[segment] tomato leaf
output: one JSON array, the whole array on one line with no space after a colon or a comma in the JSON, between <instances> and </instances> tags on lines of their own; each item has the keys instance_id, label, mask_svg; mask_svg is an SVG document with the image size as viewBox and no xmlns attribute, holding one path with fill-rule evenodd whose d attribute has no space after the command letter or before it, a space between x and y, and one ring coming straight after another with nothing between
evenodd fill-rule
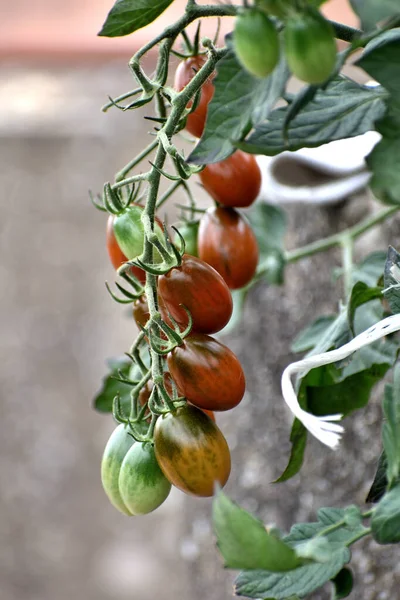
<instances>
[{"instance_id":1,"label":"tomato leaf","mask_svg":"<svg viewBox=\"0 0 400 600\"><path fill-rule=\"evenodd\" d=\"M289 76L289 72L283 56L274 71L269 77L261 79L250 75L237 61L235 53L231 47L226 56L217 64L217 75L214 81L215 92L208 107L207 118L204 131L201 139L187 161L196 164L207 164L223 160L233 153L236 148L233 143L247 134L250 129L266 119L283 92ZM227 37L227 45L231 44Z\"/></svg>"},{"instance_id":2,"label":"tomato leaf","mask_svg":"<svg viewBox=\"0 0 400 600\"><path fill-rule=\"evenodd\" d=\"M364 29L372 29L378 23L383 20L398 15L400 18L400 13L398 0L350 0L350 3L353 9L360 18Z\"/></svg>"},{"instance_id":3,"label":"tomato leaf","mask_svg":"<svg viewBox=\"0 0 400 600\"><path fill-rule=\"evenodd\" d=\"M384 450L380 455L379 459L376 473L372 484L365 501L367 503L374 503L380 500L386 491L388 482L386 473L387 467L387 459Z\"/></svg>"},{"instance_id":4,"label":"tomato leaf","mask_svg":"<svg viewBox=\"0 0 400 600\"><path fill-rule=\"evenodd\" d=\"M286 150L294 151L304 147L316 147L334 140L353 137L374 129L374 122L383 115L385 108L384 100L388 93L380 87L368 88L342 77L338 77L331 82L325 90L319 90L312 101L292 120L287 132L287 142L283 135L283 129L288 107L279 108L271 112L268 120L257 127L244 142L237 142L236 146L247 152L272 156L276 155Z\"/></svg>"},{"instance_id":5,"label":"tomato leaf","mask_svg":"<svg viewBox=\"0 0 400 600\"><path fill-rule=\"evenodd\" d=\"M286 213L280 208L276 206L263 203L257 203L248 211L247 215L257 239L260 255L256 278L258 281L263 280L273 284L281 284L283 281L283 272L285 264L284 251L284 236L286 231L287 223Z\"/></svg>"},{"instance_id":6,"label":"tomato leaf","mask_svg":"<svg viewBox=\"0 0 400 600\"><path fill-rule=\"evenodd\" d=\"M386 385L383 403L383 409L385 420L383 424L382 435L384 451L386 456L387 464L386 472L390 488L400 477L400 368L398 364L394 370L394 380L393 385Z\"/></svg>"},{"instance_id":7,"label":"tomato leaf","mask_svg":"<svg viewBox=\"0 0 400 600\"><path fill-rule=\"evenodd\" d=\"M382 276L383 271L386 258L386 253L383 251L375 251L367 256L364 260L357 265L354 266L352 273L352 279L355 285L359 280L371 287L376 286L378 281Z\"/></svg>"},{"instance_id":8,"label":"tomato leaf","mask_svg":"<svg viewBox=\"0 0 400 600\"><path fill-rule=\"evenodd\" d=\"M400 30L396 29L385 32L368 43L361 57L357 60L355 64L364 70L383 86L393 97L400 97ZM397 11L400 15L399 5L397 1Z\"/></svg>"},{"instance_id":9,"label":"tomato leaf","mask_svg":"<svg viewBox=\"0 0 400 600\"><path fill-rule=\"evenodd\" d=\"M98 36L113 37L125 36L138 30L153 22L172 2L172 0L117 0L108 14L100 32L99 31Z\"/></svg>"},{"instance_id":10,"label":"tomato leaf","mask_svg":"<svg viewBox=\"0 0 400 600\"><path fill-rule=\"evenodd\" d=\"M334 315L325 315L317 318L313 323L302 330L295 338L291 345L291 351L295 353L308 351L315 347L327 329L328 329L337 317Z\"/></svg>"},{"instance_id":11,"label":"tomato leaf","mask_svg":"<svg viewBox=\"0 0 400 600\"><path fill-rule=\"evenodd\" d=\"M231 501L222 491L218 491L213 502L213 525L217 538L217 544L225 562L226 567L234 569L266 569L281 572L286 572L299 566L302 562L297 558L293 549L272 533L268 533L263 523Z\"/></svg>"},{"instance_id":12,"label":"tomato leaf","mask_svg":"<svg viewBox=\"0 0 400 600\"><path fill-rule=\"evenodd\" d=\"M388 302L393 313L396 314L400 312L400 254L391 246L389 246L384 271L384 296Z\"/></svg>"},{"instance_id":13,"label":"tomato leaf","mask_svg":"<svg viewBox=\"0 0 400 600\"><path fill-rule=\"evenodd\" d=\"M400 484L398 484L386 494L383 497L378 504L372 517L371 522L372 534L375 540L380 544L388 544L400 542Z\"/></svg>"},{"instance_id":14,"label":"tomato leaf","mask_svg":"<svg viewBox=\"0 0 400 600\"><path fill-rule=\"evenodd\" d=\"M294 419L290 436L290 441L292 445L291 451L287 466L281 475L273 483L280 483L288 480L297 474L300 470L303 463L308 434L307 435L307 430L304 426L298 419Z\"/></svg>"},{"instance_id":15,"label":"tomato leaf","mask_svg":"<svg viewBox=\"0 0 400 600\"><path fill-rule=\"evenodd\" d=\"M334 587L334 592L332 600L340 600L349 596L353 588L353 576L352 572L349 568L345 567L332 579L332 583Z\"/></svg>"},{"instance_id":16,"label":"tomato leaf","mask_svg":"<svg viewBox=\"0 0 400 600\"><path fill-rule=\"evenodd\" d=\"M130 406L130 391L132 390L132 386L123 383L115 379L114 376L117 376L119 370L123 375L128 376L133 363L125 358L112 358L107 361L108 367L111 369L103 379L101 388L94 398L93 403L94 408L100 412L112 412L113 402L114 397L119 394L122 407L126 409Z\"/></svg>"},{"instance_id":17,"label":"tomato leaf","mask_svg":"<svg viewBox=\"0 0 400 600\"><path fill-rule=\"evenodd\" d=\"M372 288L362 282L357 282L354 286L351 292L350 300L348 306L348 318L351 329L354 330L354 321L355 313L358 307L368 302L373 299L378 298L382 298L382 289L378 287L374 287Z\"/></svg>"}]
</instances>

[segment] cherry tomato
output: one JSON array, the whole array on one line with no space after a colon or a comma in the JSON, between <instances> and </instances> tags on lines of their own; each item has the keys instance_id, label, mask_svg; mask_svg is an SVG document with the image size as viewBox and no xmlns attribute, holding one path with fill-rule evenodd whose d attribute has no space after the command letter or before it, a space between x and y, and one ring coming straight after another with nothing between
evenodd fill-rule
<instances>
[{"instance_id":1,"label":"cherry tomato","mask_svg":"<svg viewBox=\"0 0 400 600\"><path fill-rule=\"evenodd\" d=\"M116 270L124 263L128 260L120 248L114 234L113 225L114 216L110 215L107 222L106 236L106 240L107 250L112 264ZM144 271L138 267L132 266L130 269L131 274L133 274L141 283L145 283L146 275Z\"/></svg>"},{"instance_id":2,"label":"cherry tomato","mask_svg":"<svg viewBox=\"0 0 400 600\"><path fill-rule=\"evenodd\" d=\"M306 12L287 20L284 32L284 41L286 58L290 69L295 76L306 82L314 84L322 83L331 75L336 63L336 46L333 27L317 10L311 8Z\"/></svg>"},{"instance_id":3,"label":"cherry tomato","mask_svg":"<svg viewBox=\"0 0 400 600\"><path fill-rule=\"evenodd\" d=\"M145 295L142 295L141 297L134 301L133 308L132 310L134 319L138 326L145 327L150 317L149 309Z\"/></svg>"},{"instance_id":4,"label":"cherry tomato","mask_svg":"<svg viewBox=\"0 0 400 600\"><path fill-rule=\"evenodd\" d=\"M214 93L214 87L212 83L213 75L202 86L199 102L195 110L187 116L186 129L193 135L200 138L203 132L207 114L208 105ZM181 91L185 87L204 64L207 61L205 57L198 55L189 58L181 62L177 67L175 75L174 86L177 91ZM190 101L187 106L190 107L194 102Z\"/></svg>"},{"instance_id":5,"label":"cherry tomato","mask_svg":"<svg viewBox=\"0 0 400 600\"><path fill-rule=\"evenodd\" d=\"M188 317L181 305L185 306L191 313L193 324L192 331L206 333L213 333L222 329L228 322L231 316L233 307L231 294L228 287L222 277L211 267L203 261L195 257L185 254L182 259L182 265L174 268L166 274L159 277L158 284L158 290L162 300L160 304L160 311L165 321L167 317L165 310L169 311L174 320L184 328L188 322Z\"/></svg>"},{"instance_id":6,"label":"cherry tomato","mask_svg":"<svg viewBox=\"0 0 400 600\"><path fill-rule=\"evenodd\" d=\"M173 392L172 385L172 378L170 373L166 372L164 374L164 385L166 390L171 397L172 397ZM215 423L216 420L215 415L213 411L205 409L201 409L204 413L208 415ZM191 404L190 401L189 404Z\"/></svg>"},{"instance_id":7,"label":"cherry tomato","mask_svg":"<svg viewBox=\"0 0 400 600\"><path fill-rule=\"evenodd\" d=\"M119 487L119 477L122 464L125 457L134 442L133 438L129 433L129 428L121 423L116 428L111 435L104 450L101 466L101 478L103 487L111 503L121 512L131 517L132 514L126 505L122 498Z\"/></svg>"},{"instance_id":8,"label":"cherry tomato","mask_svg":"<svg viewBox=\"0 0 400 600\"><path fill-rule=\"evenodd\" d=\"M208 210L201 219L198 242L200 258L216 269L224 279L230 289L236 289L245 286L253 277L257 267L259 254L257 240L253 231L245 218L232 208L215 207Z\"/></svg>"},{"instance_id":9,"label":"cherry tomato","mask_svg":"<svg viewBox=\"0 0 400 600\"><path fill-rule=\"evenodd\" d=\"M144 227L141 218L143 211L143 206L132 204L122 212L114 216L113 221L113 229L118 245L122 251L129 260L133 259L141 255L143 251L144 235ZM157 219L154 226L154 230L161 242L164 243L164 235ZM161 258L157 251L154 253L156 262L160 262Z\"/></svg>"},{"instance_id":10,"label":"cherry tomato","mask_svg":"<svg viewBox=\"0 0 400 600\"><path fill-rule=\"evenodd\" d=\"M207 165L199 174L201 182L206 190L216 202L231 207L247 207L251 205L259 194L261 183L261 171L253 155L238 150L225 160L212 164Z\"/></svg>"},{"instance_id":11,"label":"cherry tomato","mask_svg":"<svg viewBox=\"0 0 400 600\"><path fill-rule=\"evenodd\" d=\"M245 377L239 361L235 354L227 347L208 335L200 334L191 334L185 338L182 345L175 348L167 357L168 368L177 386L179 393L187 398L191 403L200 408L217 411L229 410L237 405L242 399L245 389Z\"/></svg>"},{"instance_id":12,"label":"cherry tomato","mask_svg":"<svg viewBox=\"0 0 400 600\"><path fill-rule=\"evenodd\" d=\"M216 481L223 487L229 478L231 466L230 453L226 440L217 425L206 415L194 406L186 405L162 416L157 421L154 434L155 453L159 464L167 479L175 486L187 493L202 497L212 496Z\"/></svg>"},{"instance_id":13,"label":"cherry tomato","mask_svg":"<svg viewBox=\"0 0 400 600\"><path fill-rule=\"evenodd\" d=\"M185 243L185 253L197 257L198 255L197 239L198 233L199 223L197 220L192 222L186 222L179 226L179 232L184 239ZM177 233L174 239L174 243L179 247L180 247L181 242Z\"/></svg>"},{"instance_id":14,"label":"cherry tomato","mask_svg":"<svg viewBox=\"0 0 400 600\"><path fill-rule=\"evenodd\" d=\"M126 454L121 466L118 483L120 493L124 503L132 515L148 514L157 508L165 501L169 494L171 489L171 484L161 470L156 458L153 444L136 442L131 447Z\"/></svg>"},{"instance_id":15,"label":"cherry tomato","mask_svg":"<svg viewBox=\"0 0 400 600\"><path fill-rule=\"evenodd\" d=\"M242 66L251 74L259 78L263 78L269 75L274 69L279 59L279 53L280 47L278 33L273 23L264 12L256 8L244 9L236 18L233 36L235 53Z\"/></svg>"}]
</instances>

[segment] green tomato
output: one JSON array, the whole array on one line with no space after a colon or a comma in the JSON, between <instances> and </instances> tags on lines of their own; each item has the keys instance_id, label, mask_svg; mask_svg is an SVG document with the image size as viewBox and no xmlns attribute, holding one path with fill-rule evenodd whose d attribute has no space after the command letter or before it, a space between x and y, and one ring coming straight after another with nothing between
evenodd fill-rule
<instances>
[{"instance_id":1,"label":"green tomato","mask_svg":"<svg viewBox=\"0 0 400 600\"><path fill-rule=\"evenodd\" d=\"M128 260L134 259L142 254L144 241L144 227L141 219L143 211L143 207L132 204L119 214L114 217L113 222L113 228L115 237L119 247ZM154 231L161 242L164 243L164 237L162 229L157 221L155 221ZM161 262L161 257L158 252L155 252L155 258L156 262Z\"/></svg>"},{"instance_id":2,"label":"green tomato","mask_svg":"<svg viewBox=\"0 0 400 600\"><path fill-rule=\"evenodd\" d=\"M333 27L316 9L309 9L306 13L298 15L287 20L284 35L285 54L290 69L297 78L312 84L322 83L331 75L336 63L336 46Z\"/></svg>"},{"instance_id":3,"label":"green tomato","mask_svg":"<svg viewBox=\"0 0 400 600\"><path fill-rule=\"evenodd\" d=\"M199 225L199 221L194 221L192 222L186 222L179 226L179 231L181 235L185 241L185 253L193 256L198 257L198 250L197 241ZM180 248L180 240L177 233L174 239L174 243Z\"/></svg>"},{"instance_id":4,"label":"green tomato","mask_svg":"<svg viewBox=\"0 0 400 600\"><path fill-rule=\"evenodd\" d=\"M158 464L155 454L153 444L136 442L132 446L127 453L123 461L119 476L119 490L125 505L133 515L138 515L150 513L162 504L169 495L171 488L171 484L165 477Z\"/></svg>"},{"instance_id":5,"label":"green tomato","mask_svg":"<svg viewBox=\"0 0 400 600\"><path fill-rule=\"evenodd\" d=\"M236 18L233 36L235 52L239 61L246 70L254 76L262 78L268 76L274 69L279 59L279 39L277 31L272 21L268 18L266 14L256 8L252 8L243 11Z\"/></svg>"},{"instance_id":6,"label":"green tomato","mask_svg":"<svg viewBox=\"0 0 400 600\"><path fill-rule=\"evenodd\" d=\"M128 432L130 428L120 423L116 428L111 435L104 450L101 466L101 478L103 487L105 492L113 506L125 515L132 516L132 514L128 509L122 498L119 487L119 479L121 467L124 459L127 453L135 442L133 438Z\"/></svg>"}]
</instances>

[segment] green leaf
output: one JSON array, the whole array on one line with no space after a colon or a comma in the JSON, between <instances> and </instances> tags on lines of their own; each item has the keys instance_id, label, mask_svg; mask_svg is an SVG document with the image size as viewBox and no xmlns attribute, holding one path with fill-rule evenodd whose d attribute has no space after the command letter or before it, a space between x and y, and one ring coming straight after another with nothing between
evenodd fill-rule
<instances>
[{"instance_id":1,"label":"green leaf","mask_svg":"<svg viewBox=\"0 0 400 600\"><path fill-rule=\"evenodd\" d=\"M398 0L350 0L353 9L360 18L362 23L363 29L373 29L376 24L380 22L396 15L400 15L399 5Z\"/></svg>"},{"instance_id":2,"label":"green leaf","mask_svg":"<svg viewBox=\"0 0 400 600\"><path fill-rule=\"evenodd\" d=\"M315 347L320 340L321 337L332 324L337 317L334 315L325 315L317 318L313 323L302 330L295 338L291 345L291 351L295 353L310 350Z\"/></svg>"},{"instance_id":3,"label":"green leaf","mask_svg":"<svg viewBox=\"0 0 400 600\"><path fill-rule=\"evenodd\" d=\"M382 276L383 271L386 258L386 253L383 251L375 251L369 255L360 263L354 266L352 273L352 279L354 284L361 281L370 287L375 287L378 281Z\"/></svg>"},{"instance_id":4,"label":"green leaf","mask_svg":"<svg viewBox=\"0 0 400 600\"><path fill-rule=\"evenodd\" d=\"M385 393L383 403L383 409L385 420L383 424L382 433L383 445L387 463L387 476L390 487L399 480L400 474L400 366L396 365L394 372L394 384L385 386Z\"/></svg>"},{"instance_id":5,"label":"green leaf","mask_svg":"<svg viewBox=\"0 0 400 600\"><path fill-rule=\"evenodd\" d=\"M381 544L388 544L400 542L400 485L398 485L392 489L381 499L376 508L371 520L372 535L377 542Z\"/></svg>"},{"instance_id":6,"label":"green leaf","mask_svg":"<svg viewBox=\"0 0 400 600\"><path fill-rule=\"evenodd\" d=\"M354 330L354 321L355 313L358 307L368 302L373 299L382 298L382 289L377 287L372 288L368 286L362 282L357 282L354 286L351 292L350 300L348 306L348 318L351 329Z\"/></svg>"},{"instance_id":7,"label":"green leaf","mask_svg":"<svg viewBox=\"0 0 400 600\"><path fill-rule=\"evenodd\" d=\"M266 569L278 572L285 572L297 567L301 562L296 556L294 550L273 534L268 533L263 523L231 501L223 492L219 491L216 495L213 502L213 525L217 540L217 544L225 562L226 567L234 569Z\"/></svg>"},{"instance_id":8,"label":"green leaf","mask_svg":"<svg viewBox=\"0 0 400 600\"><path fill-rule=\"evenodd\" d=\"M395 314L400 313L400 255L391 245L389 247L384 269L384 296L388 302L391 310Z\"/></svg>"},{"instance_id":9,"label":"green leaf","mask_svg":"<svg viewBox=\"0 0 400 600\"><path fill-rule=\"evenodd\" d=\"M332 579L332 583L334 587L334 592L332 600L340 600L349 596L353 588L353 576L352 572L349 568L345 567Z\"/></svg>"},{"instance_id":10,"label":"green leaf","mask_svg":"<svg viewBox=\"0 0 400 600\"><path fill-rule=\"evenodd\" d=\"M400 29L395 29L386 32L371 41L366 47L362 55L355 64L364 70L383 86L394 97L400 98ZM396 0L397 4L397 11L400 17L399 2Z\"/></svg>"},{"instance_id":11,"label":"green leaf","mask_svg":"<svg viewBox=\"0 0 400 600\"><path fill-rule=\"evenodd\" d=\"M229 333L235 329L241 322L245 303L248 292L248 289L244 288L233 290L231 293L233 304L233 310L232 315L228 323L225 327L220 333L221 335L225 335Z\"/></svg>"},{"instance_id":12,"label":"green leaf","mask_svg":"<svg viewBox=\"0 0 400 600\"><path fill-rule=\"evenodd\" d=\"M172 2L172 0L117 0L108 15L98 36L115 37L124 36L134 32L146 26L154 21L158 16L162 14L165 10Z\"/></svg>"},{"instance_id":13,"label":"green leaf","mask_svg":"<svg viewBox=\"0 0 400 600\"><path fill-rule=\"evenodd\" d=\"M199 164L206 164L220 161L226 158L236 150L234 142L242 138L251 129L267 118L284 91L289 75L289 71L283 56L275 70L268 78L260 79L252 76L240 66L232 47L226 55L217 65L217 75L213 82L215 90L213 97L208 107L206 124L201 140L188 158L188 162ZM229 47L229 37L227 41Z\"/></svg>"},{"instance_id":14,"label":"green leaf","mask_svg":"<svg viewBox=\"0 0 400 600\"><path fill-rule=\"evenodd\" d=\"M281 284L283 281L283 274L285 263L283 247L287 224L286 214L283 210L276 206L263 203L257 203L248 211L247 215L258 242L260 257L257 272L257 280L264 280L268 283L275 284Z\"/></svg>"},{"instance_id":15,"label":"green leaf","mask_svg":"<svg viewBox=\"0 0 400 600\"><path fill-rule=\"evenodd\" d=\"M305 450L307 442L307 430L304 426L298 419L294 419L290 436L290 441L292 445L291 451L287 466L281 475L273 483L280 483L288 480L297 474L300 470L303 463Z\"/></svg>"},{"instance_id":16,"label":"green leaf","mask_svg":"<svg viewBox=\"0 0 400 600\"><path fill-rule=\"evenodd\" d=\"M287 150L293 151L305 147L316 147L334 140L352 137L374 129L374 122L383 115L385 108L384 98L388 95L381 87L367 88L347 79L341 77L335 79L323 90L319 90L312 101L292 120L287 133L287 144L283 138L283 128L288 107L280 108L272 111L268 120L257 127L244 142L238 142L237 146L248 152L273 156Z\"/></svg>"},{"instance_id":17,"label":"green leaf","mask_svg":"<svg viewBox=\"0 0 400 600\"><path fill-rule=\"evenodd\" d=\"M109 359L107 363L111 371L103 378L102 387L95 397L93 403L95 409L100 412L112 412L113 400L115 396L119 394L123 410L129 410L130 404L130 393L133 387L112 378L118 375L119 370L124 376L128 376L133 363L129 359L123 358L112 358L114 359Z\"/></svg>"},{"instance_id":18,"label":"green leaf","mask_svg":"<svg viewBox=\"0 0 400 600\"><path fill-rule=\"evenodd\" d=\"M365 501L367 503L374 503L378 502L385 493L387 488L388 482L386 473L387 467L387 461L386 456L384 452L382 452L379 458L377 469L372 485L369 491Z\"/></svg>"}]
</instances>

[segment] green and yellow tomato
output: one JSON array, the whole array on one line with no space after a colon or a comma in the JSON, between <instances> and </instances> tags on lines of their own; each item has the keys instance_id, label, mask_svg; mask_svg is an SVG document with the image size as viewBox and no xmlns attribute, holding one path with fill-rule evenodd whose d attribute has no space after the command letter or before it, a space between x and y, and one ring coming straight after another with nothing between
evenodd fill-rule
<instances>
[{"instance_id":1,"label":"green and yellow tomato","mask_svg":"<svg viewBox=\"0 0 400 600\"><path fill-rule=\"evenodd\" d=\"M101 477L103 488L111 503L121 512L131 517L131 512L127 507L122 498L119 487L119 477L122 464L127 453L134 443L134 438L128 433L130 428L120 423L116 428L111 435L104 450L101 466Z\"/></svg>"},{"instance_id":2,"label":"green and yellow tomato","mask_svg":"<svg viewBox=\"0 0 400 600\"><path fill-rule=\"evenodd\" d=\"M233 36L235 53L239 61L248 72L257 77L263 78L269 75L274 69L279 59L279 53L280 47L278 33L273 23L263 11L253 8L244 10L236 17Z\"/></svg>"}]
</instances>

